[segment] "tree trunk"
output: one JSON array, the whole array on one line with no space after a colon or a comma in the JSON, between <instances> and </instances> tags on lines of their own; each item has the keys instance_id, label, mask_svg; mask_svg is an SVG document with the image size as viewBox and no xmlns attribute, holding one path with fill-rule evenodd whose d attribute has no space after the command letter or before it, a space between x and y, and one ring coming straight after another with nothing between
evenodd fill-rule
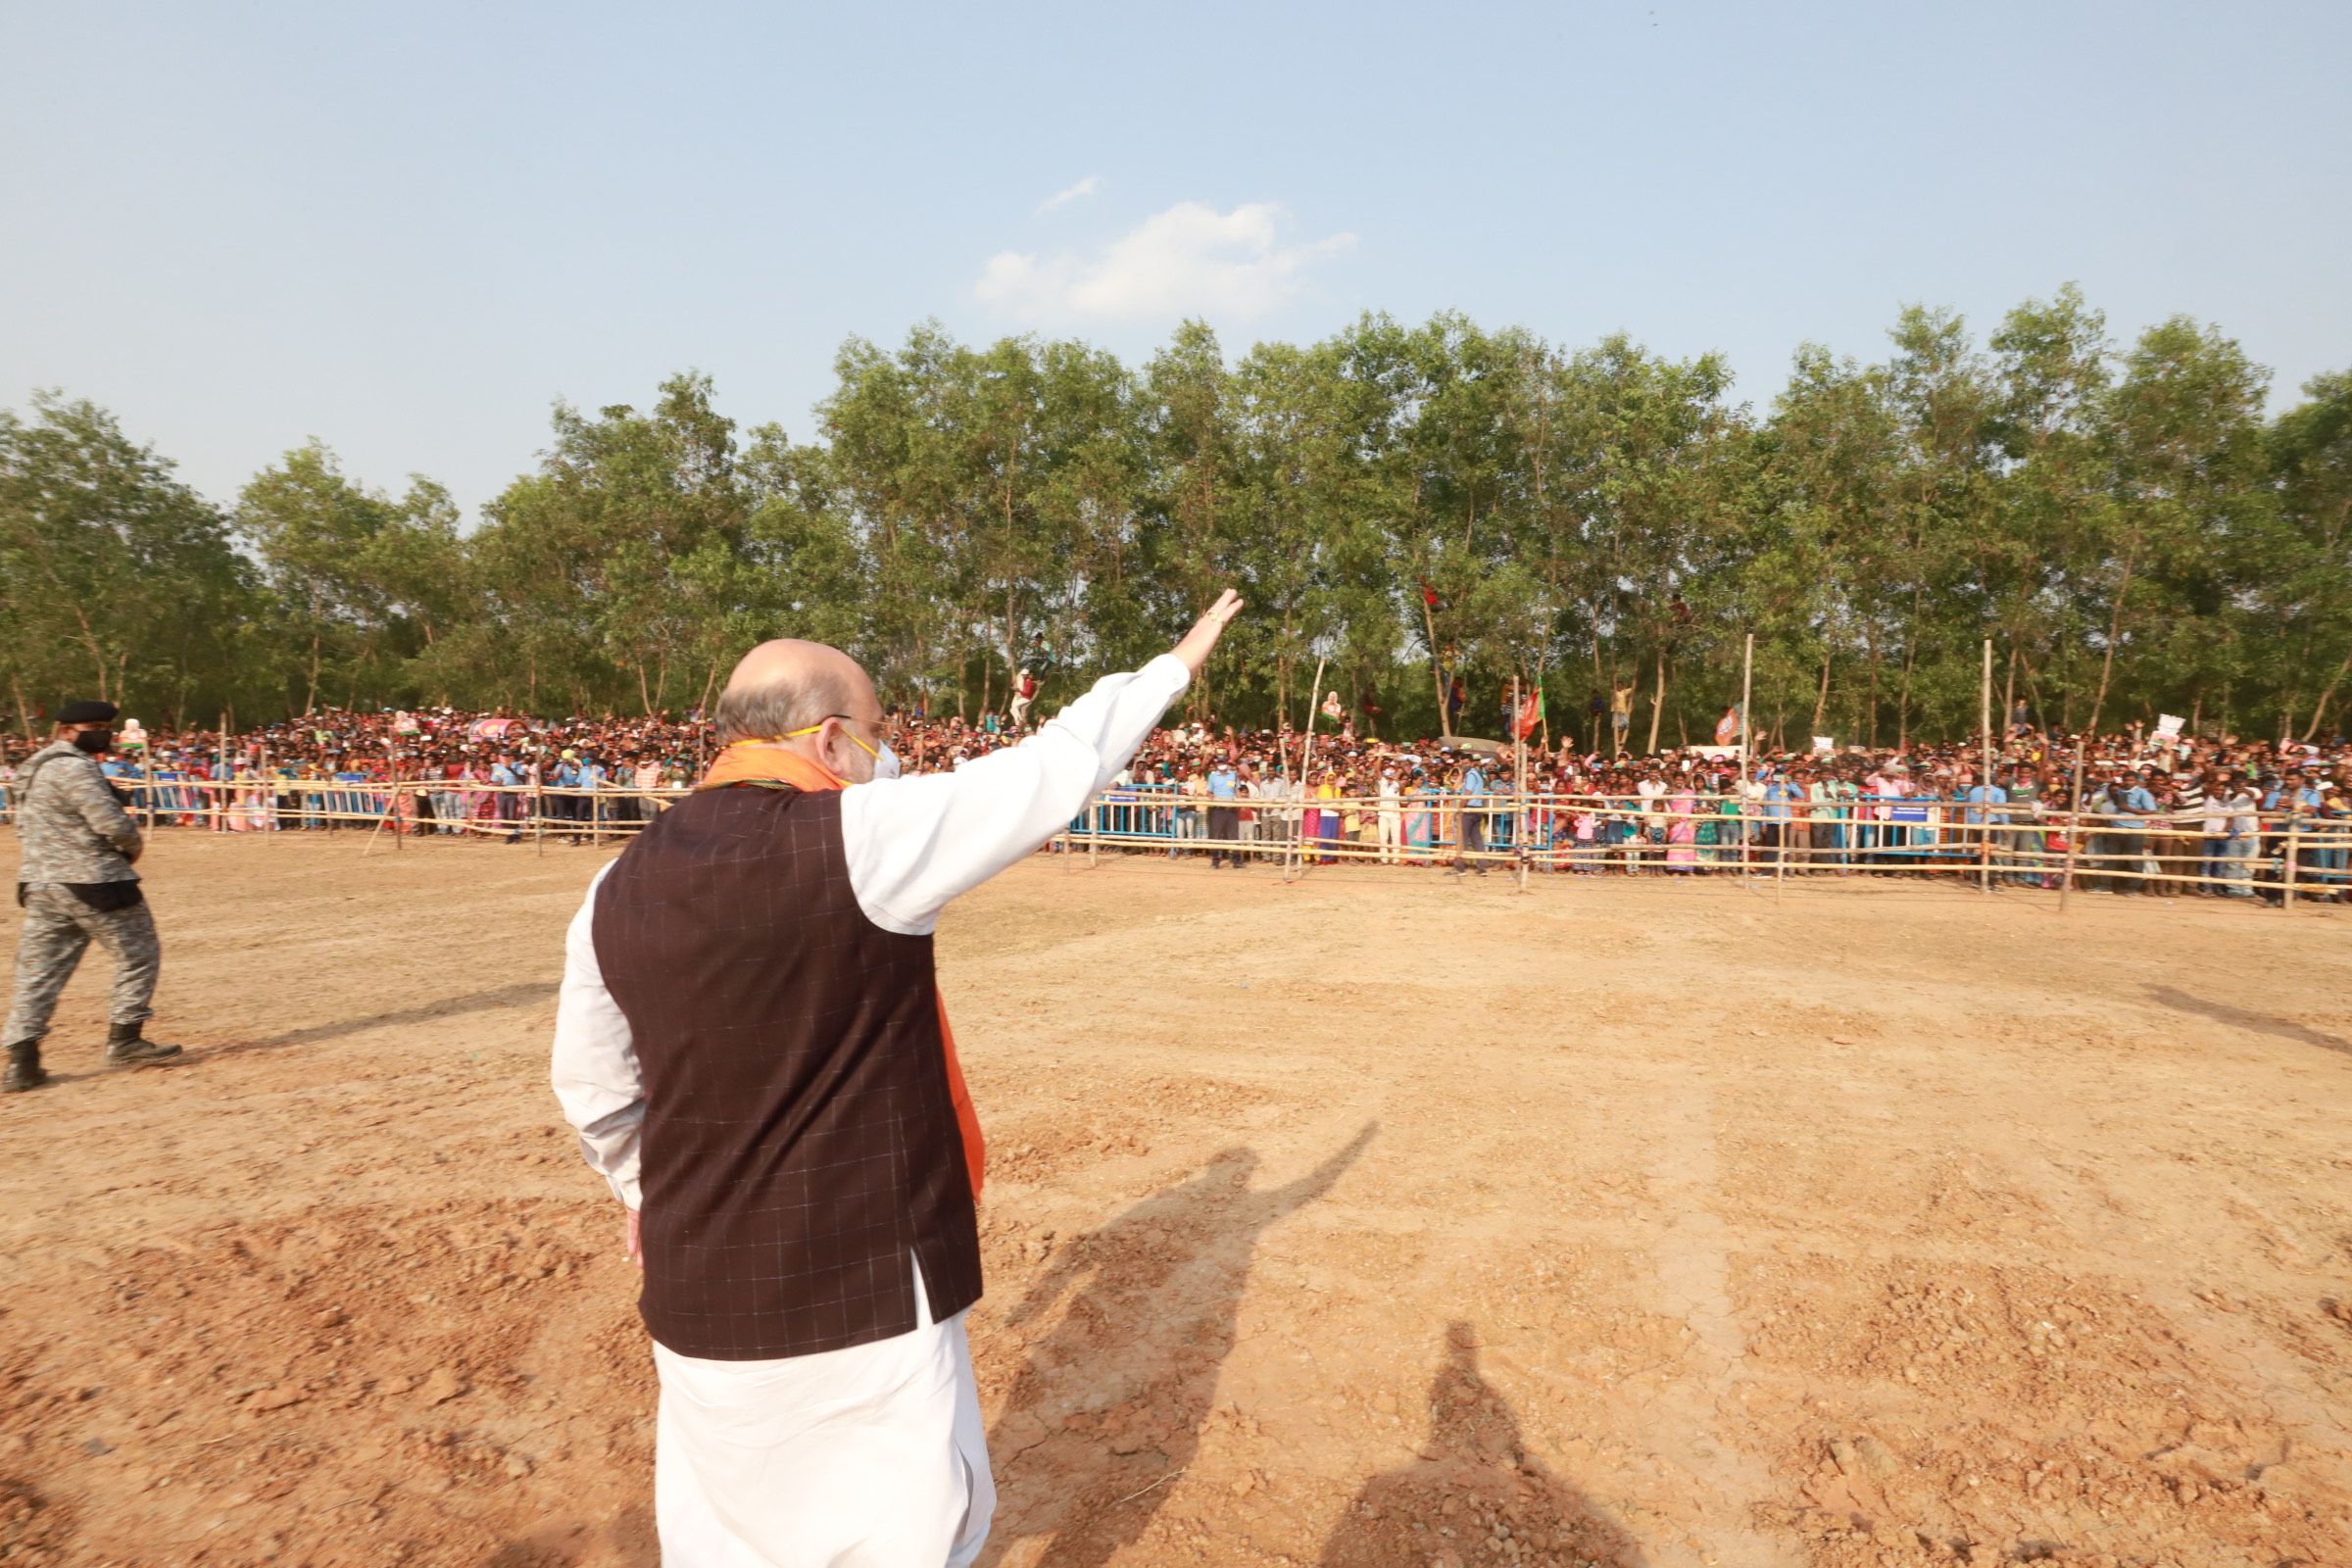
<instances>
[{"instance_id":1,"label":"tree trunk","mask_svg":"<svg viewBox=\"0 0 2352 1568\"><path fill-rule=\"evenodd\" d=\"M2014 712L2018 659L2015 638L2010 638L2011 645L2000 722L2000 733L2006 738L2011 725L2011 716Z\"/></svg>"},{"instance_id":2,"label":"tree trunk","mask_svg":"<svg viewBox=\"0 0 2352 1568\"><path fill-rule=\"evenodd\" d=\"M2127 554L2123 573L2112 608L2099 686L2085 730L2095 735L2105 698L2109 689L2121 615L2123 611L2135 564L2135 554Z\"/></svg>"},{"instance_id":3,"label":"tree trunk","mask_svg":"<svg viewBox=\"0 0 2352 1568\"><path fill-rule=\"evenodd\" d=\"M2021 650L2017 656L2024 665L2030 707L2036 718L2046 726L2046 705L2038 687L2038 680L2031 660L2024 657Z\"/></svg>"},{"instance_id":4,"label":"tree trunk","mask_svg":"<svg viewBox=\"0 0 2352 1568\"><path fill-rule=\"evenodd\" d=\"M1862 743L1874 749L1877 748L1879 698L1883 662L1881 649L1876 642L1875 627L1866 636L1869 671L1866 710L1866 729Z\"/></svg>"},{"instance_id":5,"label":"tree trunk","mask_svg":"<svg viewBox=\"0 0 2352 1568\"><path fill-rule=\"evenodd\" d=\"M1646 755L1655 757L1658 751L1658 738L1662 715L1663 703L1666 690L1666 664L1668 644L1661 643L1655 653L1655 680L1653 689L1652 711Z\"/></svg>"},{"instance_id":6,"label":"tree trunk","mask_svg":"<svg viewBox=\"0 0 2352 1568\"><path fill-rule=\"evenodd\" d=\"M2352 671L2352 656L2348 656L2332 676L2312 711L2309 723L2299 738L2306 743L2311 742L2324 720L2328 709L2346 674Z\"/></svg>"},{"instance_id":7,"label":"tree trunk","mask_svg":"<svg viewBox=\"0 0 2352 1568\"><path fill-rule=\"evenodd\" d=\"M1825 654L1812 721L1812 734L1819 735L1825 718L1828 695L1830 688L1832 663L1835 649L1825 648Z\"/></svg>"},{"instance_id":8,"label":"tree trunk","mask_svg":"<svg viewBox=\"0 0 2352 1568\"><path fill-rule=\"evenodd\" d=\"M1432 660L1433 683L1435 687L1442 737L1448 740L1452 739L1451 722L1443 662L1434 627L1434 615L1428 603L1427 590L1424 589L1422 603L1425 620L1425 629Z\"/></svg>"}]
</instances>

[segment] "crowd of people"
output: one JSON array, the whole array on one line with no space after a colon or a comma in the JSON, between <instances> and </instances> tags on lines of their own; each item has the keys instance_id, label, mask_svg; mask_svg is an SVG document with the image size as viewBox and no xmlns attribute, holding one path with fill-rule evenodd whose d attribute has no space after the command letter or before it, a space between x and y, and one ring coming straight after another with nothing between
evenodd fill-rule
<instances>
[{"instance_id":1,"label":"crowd of people","mask_svg":"<svg viewBox=\"0 0 2352 1568\"><path fill-rule=\"evenodd\" d=\"M2348 897L2347 849L2352 847L2352 753L2337 736L2324 746L2127 733L2093 738L2077 737L2048 737L2021 723L1987 749L1980 742L1741 756L1732 747L1684 748L1656 757L1582 753L1533 737L1519 746L1442 740L1388 744L1350 736L1237 738L1198 727L1160 732L1096 808L1087 827L1125 843L1166 838L1170 853L1204 855L1213 865L1268 855L1318 860L1358 858L1445 867L1458 875L1523 860L1535 870L1670 876L1761 867L1777 874L1880 874L1975 868L1998 884L2056 888L2073 860L2076 884L2123 894L2278 898L2291 860L2300 896L2338 903Z\"/></svg>"},{"instance_id":2,"label":"crowd of people","mask_svg":"<svg viewBox=\"0 0 2352 1568\"><path fill-rule=\"evenodd\" d=\"M2352 824L2352 752L2338 735L2320 745L2130 731L2092 737L2051 736L2018 721L1990 749L1978 741L1740 755L1737 747L1679 748L1657 756L1584 751L1537 732L1514 746L1453 737L1392 742L1354 734L1351 722L1308 734L1194 722L1157 730L1073 831L1123 848L1204 858L1215 868L1255 858L1373 859L1471 874L1524 861L1536 869L1592 874L1684 875L1762 866L1778 874L1875 874L1974 867L2009 885L2056 886L2072 854L2078 885L2157 896L2278 897L2292 863L2299 897L2344 901ZM148 733L127 724L105 769L146 821L236 832L368 827L508 839L627 834L696 783L718 745L701 715L551 720L445 710L319 713L241 732ZM944 770L1016 741L1035 719L988 714L978 720L893 713L893 742L910 772ZM0 756L0 801L24 751Z\"/></svg>"}]
</instances>

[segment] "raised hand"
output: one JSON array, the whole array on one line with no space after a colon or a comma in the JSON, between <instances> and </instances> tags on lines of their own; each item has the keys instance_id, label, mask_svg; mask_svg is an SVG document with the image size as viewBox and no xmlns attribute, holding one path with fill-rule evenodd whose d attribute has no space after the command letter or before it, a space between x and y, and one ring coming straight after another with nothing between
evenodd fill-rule
<instances>
[{"instance_id":1,"label":"raised hand","mask_svg":"<svg viewBox=\"0 0 2352 1568\"><path fill-rule=\"evenodd\" d=\"M1217 600L1200 617L1172 651L1194 676L1198 676L1217 643L1225 627L1246 604L1235 591L1226 588Z\"/></svg>"}]
</instances>

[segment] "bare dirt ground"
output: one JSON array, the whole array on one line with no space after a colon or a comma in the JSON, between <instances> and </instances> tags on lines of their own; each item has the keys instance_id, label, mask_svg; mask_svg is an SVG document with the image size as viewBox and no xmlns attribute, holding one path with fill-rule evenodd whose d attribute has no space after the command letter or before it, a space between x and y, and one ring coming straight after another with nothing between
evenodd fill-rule
<instances>
[{"instance_id":1,"label":"bare dirt ground","mask_svg":"<svg viewBox=\"0 0 2352 1568\"><path fill-rule=\"evenodd\" d=\"M1730 886L1546 878L1521 898L1505 882L1351 867L1300 882L1129 857L1071 871L1042 857L958 906L942 930L943 984L993 1150L984 1219L991 1290L972 1322L1003 1501L989 1561L1003 1568L1191 1563L1724 1565L2352 1563L2352 917L2092 897L2061 921L2048 899L1860 881L1793 885L1783 903ZM562 929L602 851L427 843L363 857L355 839L164 837L146 869L169 950L158 1036L191 1043L184 1066L100 1073L103 963L85 964L51 1042L60 1087L0 1102L0 1561L77 1564L651 1565L651 1376L611 1201L576 1158L543 1080Z\"/></svg>"}]
</instances>

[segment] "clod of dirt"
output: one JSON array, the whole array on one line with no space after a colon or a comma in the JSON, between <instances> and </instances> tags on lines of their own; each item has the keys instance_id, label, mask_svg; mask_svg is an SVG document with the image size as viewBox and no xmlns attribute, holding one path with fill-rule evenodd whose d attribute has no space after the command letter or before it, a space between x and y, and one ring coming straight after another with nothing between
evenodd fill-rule
<instances>
[{"instance_id":1,"label":"clod of dirt","mask_svg":"<svg viewBox=\"0 0 2352 1568\"><path fill-rule=\"evenodd\" d=\"M466 1386L456 1372L446 1367L437 1367L428 1374L418 1392L418 1396L424 1403L436 1405L458 1397L466 1392Z\"/></svg>"},{"instance_id":2,"label":"clod of dirt","mask_svg":"<svg viewBox=\"0 0 2352 1568\"><path fill-rule=\"evenodd\" d=\"M247 1398L243 1407L250 1412L265 1413L285 1408L303 1402L309 1395L298 1386L288 1385L259 1390Z\"/></svg>"},{"instance_id":3,"label":"clod of dirt","mask_svg":"<svg viewBox=\"0 0 2352 1568\"><path fill-rule=\"evenodd\" d=\"M1894 1474L1900 1466L1897 1459L1876 1437L1862 1434L1853 1441L1853 1451L1860 1461L1872 1474L1883 1477Z\"/></svg>"}]
</instances>

